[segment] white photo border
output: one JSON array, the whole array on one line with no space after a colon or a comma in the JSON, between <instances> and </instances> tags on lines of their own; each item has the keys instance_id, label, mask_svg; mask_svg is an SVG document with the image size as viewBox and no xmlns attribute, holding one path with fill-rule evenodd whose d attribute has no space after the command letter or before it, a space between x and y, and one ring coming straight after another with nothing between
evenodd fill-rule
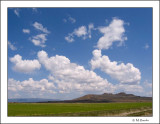
<instances>
[{"instance_id":1,"label":"white photo border","mask_svg":"<svg viewBox=\"0 0 160 124\"><path fill-rule=\"evenodd\" d=\"M133 119L134 120L145 120L147 119L149 121L144 121L140 122L140 123L158 123L159 121L159 1L1 1L1 123L133 123ZM7 8L9 7L53 7L51 8L58 7L83 7L81 8L88 7L106 7L104 8L111 7L117 8L122 7L127 7L131 8L142 7L152 7L153 9L153 42L153 84L153 116L151 117L8 117L7 114L7 62L7 35L7 28L7 17L8 13L7 12ZM139 123L139 122L138 122L134 121L134 123Z\"/></svg>"}]
</instances>

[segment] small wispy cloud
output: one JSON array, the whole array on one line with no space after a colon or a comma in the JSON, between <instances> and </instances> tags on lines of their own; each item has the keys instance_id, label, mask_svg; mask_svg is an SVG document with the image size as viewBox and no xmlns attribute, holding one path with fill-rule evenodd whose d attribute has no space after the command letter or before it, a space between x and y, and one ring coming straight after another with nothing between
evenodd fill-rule
<instances>
[{"instance_id":1,"label":"small wispy cloud","mask_svg":"<svg viewBox=\"0 0 160 124\"><path fill-rule=\"evenodd\" d=\"M22 29L23 33L29 34L30 32L30 30L28 29L23 29L23 31Z\"/></svg>"},{"instance_id":2,"label":"small wispy cloud","mask_svg":"<svg viewBox=\"0 0 160 124\"><path fill-rule=\"evenodd\" d=\"M152 88L152 83L151 83L147 80L146 79L143 83L145 87Z\"/></svg>"},{"instance_id":3,"label":"small wispy cloud","mask_svg":"<svg viewBox=\"0 0 160 124\"><path fill-rule=\"evenodd\" d=\"M68 18L64 18L63 21L64 23L68 22L75 23L76 21L77 20L69 15Z\"/></svg>"},{"instance_id":4,"label":"small wispy cloud","mask_svg":"<svg viewBox=\"0 0 160 124\"><path fill-rule=\"evenodd\" d=\"M76 21L76 19L70 16L69 16L68 20L72 23L75 23Z\"/></svg>"},{"instance_id":5,"label":"small wispy cloud","mask_svg":"<svg viewBox=\"0 0 160 124\"><path fill-rule=\"evenodd\" d=\"M65 39L67 42L71 42L70 43L74 41L74 38L73 33L69 33L68 36L65 37Z\"/></svg>"},{"instance_id":6,"label":"small wispy cloud","mask_svg":"<svg viewBox=\"0 0 160 124\"><path fill-rule=\"evenodd\" d=\"M74 29L74 31L73 32L68 34L65 38L66 41L69 42L73 42L74 41L74 37L77 36L78 37L82 37L83 41L84 40L88 38L92 38L91 33L91 31L95 29L93 24L91 22L88 26L88 30L86 26L81 26L78 28Z\"/></svg>"},{"instance_id":7,"label":"small wispy cloud","mask_svg":"<svg viewBox=\"0 0 160 124\"><path fill-rule=\"evenodd\" d=\"M45 47L46 46L45 43L47 40L46 35L48 34L39 34L35 36L34 36L31 38L28 39L31 40L34 45L37 46Z\"/></svg>"},{"instance_id":8,"label":"small wispy cloud","mask_svg":"<svg viewBox=\"0 0 160 124\"><path fill-rule=\"evenodd\" d=\"M46 36L51 32L49 31L48 30L48 29L42 25L42 24L38 22L34 22L32 26L37 30L43 32L43 33L38 34L29 38L30 41L36 46L46 47L45 43L47 40ZM23 30L26 32L29 32L29 30L27 29Z\"/></svg>"},{"instance_id":9,"label":"small wispy cloud","mask_svg":"<svg viewBox=\"0 0 160 124\"><path fill-rule=\"evenodd\" d=\"M38 12L38 9L36 8L32 8L33 13L34 12Z\"/></svg>"},{"instance_id":10,"label":"small wispy cloud","mask_svg":"<svg viewBox=\"0 0 160 124\"><path fill-rule=\"evenodd\" d=\"M147 44L145 44L144 49L148 49L149 47L149 45Z\"/></svg>"},{"instance_id":11,"label":"small wispy cloud","mask_svg":"<svg viewBox=\"0 0 160 124\"><path fill-rule=\"evenodd\" d=\"M18 49L9 41L8 40L8 45L10 49L14 51Z\"/></svg>"},{"instance_id":12,"label":"small wispy cloud","mask_svg":"<svg viewBox=\"0 0 160 124\"><path fill-rule=\"evenodd\" d=\"M63 22L66 23L67 21L67 19L63 19Z\"/></svg>"},{"instance_id":13,"label":"small wispy cloud","mask_svg":"<svg viewBox=\"0 0 160 124\"><path fill-rule=\"evenodd\" d=\"M91 22L88 26L88 32L89 38L93 37L91 35L91 30L95 29L94 28L94 26Z\"/></svg>"},{"instance_id":14,"label":"small wispy cloud","mask_svg":"<svg viewBox=\"0 0 160 124\"><path fill-rule=\"evenodd\" d=\"M48 34L49 33L50 33L46 27L45 27L41 24L37 22L36 21L33 25L34 28Z\"/></svg>"},{"instance_id":15,"label":"small wispy cloud","mask_svg":"<svg viewBox=\"0 0 160 124\"><path fill-rule=\"evenodd\" d=\"M17 7L15 10L14 8L14 13L19 17L20 16L19 11L20 11Z\"/></svg>"},{"instance_id":16,"label":"small wispy cloud","mask_svg":"<svg viewBox=\"0 0 160 124\"><path fill-rule=\"evenodd\" d=\"M82 26L77 29L73 29L75 30L73 32L68 34L69 35L65 37L65 41L66 40L69 42L73 42L74 40L74 36L81 37L84 39L86 39L86 36L88 32L87 33L87 29L86 26Z\"/></svg>"}]
</instances>

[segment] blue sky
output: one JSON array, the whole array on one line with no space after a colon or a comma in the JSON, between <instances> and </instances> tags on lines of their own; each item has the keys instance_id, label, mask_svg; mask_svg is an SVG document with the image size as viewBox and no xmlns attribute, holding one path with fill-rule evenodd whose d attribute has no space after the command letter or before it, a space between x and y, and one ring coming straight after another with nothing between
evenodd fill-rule
<instances>
[{"instance_id":1,"label":"blue sky","mask_svg":"<svg viewBox=\"0 0 160 124\"><path fill-rule=\"evenodd\" d=\"M100 94L106 92L113 93L124 92L144 96L152 96L152 8L9 8L8 11L8 98L41 98L64 99L72 99L87 94Z\"/></svg>"}]
</instances>

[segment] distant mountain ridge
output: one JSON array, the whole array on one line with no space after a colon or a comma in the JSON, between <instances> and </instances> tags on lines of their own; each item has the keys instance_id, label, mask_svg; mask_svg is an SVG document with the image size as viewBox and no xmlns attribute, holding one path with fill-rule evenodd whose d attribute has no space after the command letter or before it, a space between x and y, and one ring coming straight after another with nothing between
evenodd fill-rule
<instances>
[{"instance_id":1,"label":"distant mountain ridge","mask_svg":"<svg viewBox=\"0 0 160 124\"><path fill-rule=\"evenodd\" d=\"M152 101L152 97L146 97L136 96L132 94L127 94L123 92L121 92L117 94L107 93L105 93L100 95L90 94L74 99L72 100L75 101L89 101L104 102L143 102Z\"/></svg>"},{"instance_id":2,"label":"distant mountain ridge","mask_svg":"<svg viewBox=\"0 0 160 124\"><path fill-rule=\"evenodd\" d=\"M54 101L60 101L57 99L50 99L36 98L16 98L14 99L8 99L8 102L13 102L22 103L26 103L37 102L41 102Z\"/></svg>"},{"instance_id":3,"label":"distant mountain ridge","mask_svg":"<svg viewBox=\"0 0 160 124\"><path fill-rule=\"evenodd\" d=\"M74 99L70 100L66 100L50 99L35 98L21 99L8 99L8 102L17 102L22 103L29 102L27 103L31 102L40 103L100 103L117 102L150 102L152 101L152 97L146 97L138 96L131 94L127 94L123 92L121 92L116 94L108 93L104 93L100 95L92 94L85 95L81 97Z\"/></svg>"}]
</instances>

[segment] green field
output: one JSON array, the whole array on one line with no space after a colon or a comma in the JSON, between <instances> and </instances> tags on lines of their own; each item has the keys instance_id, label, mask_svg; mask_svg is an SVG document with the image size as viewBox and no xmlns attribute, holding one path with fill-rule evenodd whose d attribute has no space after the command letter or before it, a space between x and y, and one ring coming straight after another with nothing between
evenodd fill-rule
<instances>
[{"instance_id":1,"label":"green field","mask_svg":"<svg viewBox=\"0 0 160 124\"><path fill-rule=\"evenodd\" d=\"M143 102L139 103L8 103L8 116L152 116L152 103L150 102Z\"/></svg>"}]
</instances>

